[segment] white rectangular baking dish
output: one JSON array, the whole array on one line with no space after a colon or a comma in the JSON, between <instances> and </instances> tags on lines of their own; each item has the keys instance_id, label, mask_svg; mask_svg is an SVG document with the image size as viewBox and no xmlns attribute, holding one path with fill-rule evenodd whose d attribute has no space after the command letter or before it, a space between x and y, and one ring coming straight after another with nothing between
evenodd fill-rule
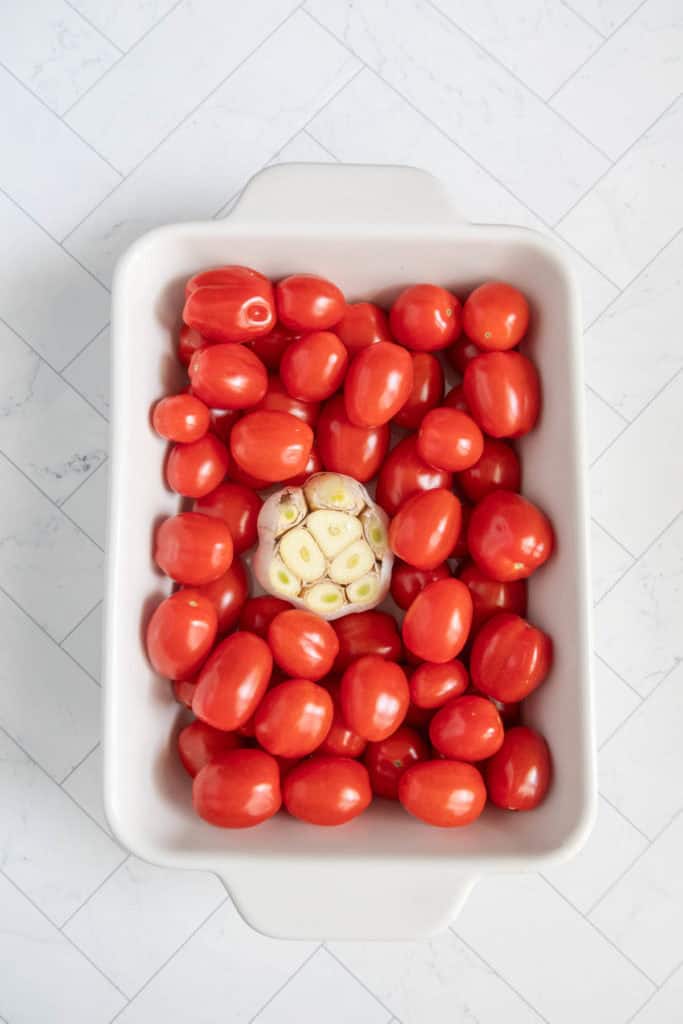
<instances>
[{"instance_id":1,"label":"white rectangular baking dish","mask_svg":"<svg viewBox=\"0 0 683 1024\"><path fill-rule=\"evenodd\" d=\"M292 165L270 168L253 178L227 221L173 225L154 230L136 242L118 264L113 291L111 468L104 660L105 813L117 838L138 856L162 865L213 870L223 879L240 912L256 929L278 937L403 938L428 934L447 926L477 878L486 872L535 869L577 852L592 826L596 788L590 677L590 644L579 299L573 279L558 248L541 235L522 228L467 225L458 218L440 184L426 172L400 167ZM525 344L542 374L544 410L538 428L522 442L525 493L550 513L557 531L557 554L530 585L530 618L554 636L555 663L550 680L528 701L527 721L547 735L553 753L556 777L546 802L533 813L517 815L488 809L476 824L460 831L427 828L397 807L378 800L363 817L337 830L309 827L282 814L254 830L225 831L204 824L192 811L188 780L173 750L179 712L168 683L155 676L146 659L142 639L148 614L170 587L152 563L151 546L154 523L178 510L179 500L163 483L164 444L149 427L149 410L158 396L184 385L174 354L185 279L198 269L231 262L253 265L274 279L294 272L317 272L338 282L350 300L369 298L388 304L402 286L421 281L437 281L462 294L485 278L504 278L521 288L531 299L534 326Z\"/></svg>"}]
</instances>

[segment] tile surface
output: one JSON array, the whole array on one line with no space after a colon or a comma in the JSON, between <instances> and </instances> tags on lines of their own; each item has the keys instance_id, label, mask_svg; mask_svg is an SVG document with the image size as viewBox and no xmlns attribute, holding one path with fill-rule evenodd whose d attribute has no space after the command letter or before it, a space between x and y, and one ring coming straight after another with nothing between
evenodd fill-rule
<instances>
[{"instance_id":1,"label":"tile surface","mask_svg":"<svg viewBox=\"0 0 683 1024\"><path fill-rule=\"evenodd\" d=\"M300 1024L356 1020L376 1024L675 1024L683 1001L682 778L683 549L681 292L683 260L683 10L675 0L410 0L269 0L227 5L219 0L33 0L0 10L0 352L0 635L0 1023L211 1024ZM482 877L453 928L425 942L294 944L265 938L245 926L214 876L179 873L128 858L109 832L103 809L99 703L109 370L110 285L115 263L126 247L148 229L164 222L229 215L247 179L265 165L287 161L407 164L428 169L444 182L461 217L472 222L516 224L552 235L576 270L583 306L595 641L594 677L600 790L596 828L578 857L534 876Z\"/></svg>"}]
</instances>

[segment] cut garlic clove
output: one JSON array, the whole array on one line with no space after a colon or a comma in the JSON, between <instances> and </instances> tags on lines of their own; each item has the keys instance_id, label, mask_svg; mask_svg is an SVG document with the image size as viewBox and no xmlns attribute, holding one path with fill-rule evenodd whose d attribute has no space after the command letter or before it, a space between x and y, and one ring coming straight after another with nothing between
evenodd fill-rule
<instances>
[{"instance_id":1,"label":"cut garlic clove","mask_svg":"<svg viewBox=\"0 0 683 1024\"><path fill-rule=\"evenodd\" d=\"M343 587L328 581L315 584L304 591L303 596L304 603L313 611L318 614L328 614L342 608L345 603L345 595Z\"/></svg>"},{"instance_id":2,"label":"cut garlic clove","mask_svg":"<svg viewBox=\"0 0 683 1024\"><path fill-rule=\"evenodd\" d=\"M328 573L329 577L333 582L345 585L352 583L368 573L374 567L375 561L373 553L366 541L358 540L349 546L330 563Z\"/></svg>"},{"instance_id":3,"label":"cut garlic clove","mask_svg":"<svg viewBox=\"0 0 683 1024\"><path fill-rule=\"evenodd\" d=\"M365 539L372 549L376 558L380 560L384 558L388 550L388 538L386 526L377 512L371 508L367 508L361 513L360 520L362 523Z\"/></svg>"},{"instance_id":4,"label":"cut garlic clove","mask_svg":"<svg viewBox=\"0 0 683 1024\"><path fill-rule=\"evenodd\" d=\"M268 578L270 586L274 592L286 597L295 597L299 595L301 588L301 580L295 576L280 558L275 556L270 565Z\"/></svg>"},{"instance_id":5,"label":"cut garlic clove","mask_svg":"<svg viewBox=\"0 0 683 1024\"><path fill-rule=\"evenodd\" d=\"M326 557L331 560L352 543L362 537L362 527L359 519L347 512L331 510L318 510L309 514L306 520L306 526L317 542Z\"/></svg>"},{"instance_id":6,"label":"cut garlic clove","mask_svg":"<svg viewBox=\"0 0 683 1024\"><path fill-rule=\"evenodd\" d=\"M275 529L275 537L280 536L283 532L292 528L303 520L307 512L307 507L303 492L300 488L285 490L280 497L277 504L277 521Z\"/></svg>"},{"instance_id":7,"label":"cut garlic clove","mask_svg":"<svg viewBox=\"0 0 683 1024\"><path fill-rule=\"evenodd\" d=\"M326 564L325 557L313 537L304 526L294 527L280 538L279 553L286 566L304 582L311 582L317 580L325 574Z\"/></svg>"},{"instance_id":8,"label":"cut garlic clove","mask_svg":"<svg viewBox=\"0 0 683 1024\"><path fill-rule=\"evenodd\" d=\"M331 509L350 512L357 516L365 505L365 498L358 483L353 478L340 474L326 472L313 475L304 485L304 493L311 509Z\"/></svg>"},{"instance_id":9,"label":"cut garlic clove","mask_svg":"<svg viewBox=\"0 0 683 1024\"><path fill-rule=\"evenodd\" d=\"M372 571L354 582L350 583L346 588L346 595L349 602L362 605L377 601L380 590L380 584L379 577L376 571Z\"/></svg>"}]
</instances>

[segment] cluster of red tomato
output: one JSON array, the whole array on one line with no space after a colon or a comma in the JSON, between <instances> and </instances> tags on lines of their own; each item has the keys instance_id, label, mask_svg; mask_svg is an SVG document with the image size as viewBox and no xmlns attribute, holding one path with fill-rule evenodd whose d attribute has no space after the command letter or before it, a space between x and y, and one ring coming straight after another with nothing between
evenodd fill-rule
<instances>
[{"instance_id":1,"label":"cluster of red tomato","mask_svg":"<svg viewBox=\"0 0 683 1024\"><path fill-rule=\"evenodd\" d=\"M543 512L519 494L521 471L518 454L508 441L533 429L540 410L540 385L534 365L516 347L527 331L529 312L525 297L510 285L491 281L474 290L464 304L442 287L423 284L404 289L387 315L371 302L348 304L335 284L313 275L294 275L275 284L247 267L226 267L197 274L187 284L179 353L191 379L188 392L160 400L152 419L158 434L173 442L166 464L166 482L178 494L195 499L194 510L171 517L156 531L156 563L182 587L156 607L147 629L147 650L154 669L172 681L176 696L197 718L179 733L179 755L193 782L193 805L204 819L223 828L256 825L284 807L297 818L320 825L340 825L364 811L374 795L397 800L420 820L439 826L465 825L479 817L487 800L509 810L537 807L550 783L550 756L545 739L519 722L520 702L547 678L552 656L551 638L526 620L526 579L550 557L553 531ZM376 483L376 500L392 518L388 540L396 556L390 594L404 614L400 630L393 615L376 609L348 615L331 624L272 595L251 597L241 554L254 545L262 500L256 491L275 483L300 482L321 469ZM446 396L439 350L463 378ZM409 432L389 452L391 423Z\"/></svg>"}]
</instances>

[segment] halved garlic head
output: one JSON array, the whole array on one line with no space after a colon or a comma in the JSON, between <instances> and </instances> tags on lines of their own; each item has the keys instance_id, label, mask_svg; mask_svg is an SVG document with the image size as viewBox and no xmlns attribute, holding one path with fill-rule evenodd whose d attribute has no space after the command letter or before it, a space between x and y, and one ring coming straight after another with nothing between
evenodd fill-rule
<instances>
[{"instance_id":1,"label":"halved garlic head","mask_svg":"<svg viewBox=\"0 0 683 1024\"><path fill-rule=\"evenodd\" d=\"M368 609L380 603L388 593L393 557L387 541L388 523L385 512L372 501L366 489L353 478L341 474L324 472L312 475L301 487L288 487L270 496L263 505L258 518L259 546L254 556L253 567L257 580L267 592L289 599L295 606L309 609L325 619L334 619L348 613Z\"/></svg>"}]
</instances>

